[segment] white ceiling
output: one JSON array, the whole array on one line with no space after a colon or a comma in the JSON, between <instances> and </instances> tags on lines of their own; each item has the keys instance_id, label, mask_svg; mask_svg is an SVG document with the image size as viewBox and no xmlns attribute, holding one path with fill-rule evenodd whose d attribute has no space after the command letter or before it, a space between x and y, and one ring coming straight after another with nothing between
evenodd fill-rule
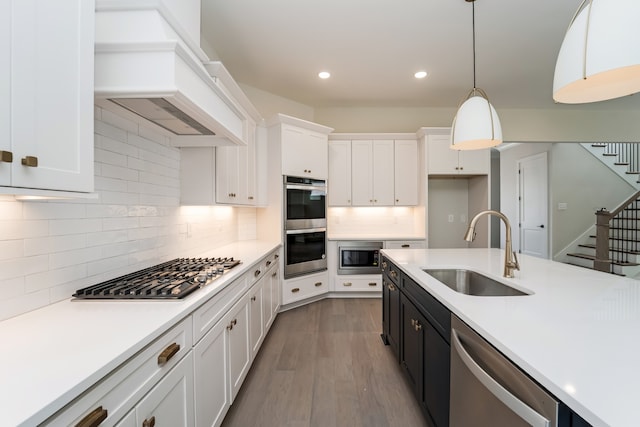
<instances>
[{"instance_id":1,"label":"white ceiling","mask_svg":"<svg viewBox=\"0 0 640 427\"><path fill-rule=\"evenodd\" d=\"M314 107L358 106L455 107L473 86L472 57L472 3L459 0L202 0L202 36L238 82ZM476 24L477 86L485 90L496 109L509 108L640 108L639 96L588 105L554 107L551 93L556 56L568 24L582 0L477 0L475 4ZM430 73L426 79L416 80L413 73L423 69ZM322 70L331 71L332 78L321 81L316 74Z\"/></svg>"}]
</instances>

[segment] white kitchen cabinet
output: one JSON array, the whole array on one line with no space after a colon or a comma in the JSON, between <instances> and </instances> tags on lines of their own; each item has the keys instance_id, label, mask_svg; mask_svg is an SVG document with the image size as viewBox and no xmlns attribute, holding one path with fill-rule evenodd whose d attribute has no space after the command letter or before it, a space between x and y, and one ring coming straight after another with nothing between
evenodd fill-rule
<instances>
[{"instance_id":1,"label":"white kitchen cabinet","mask_svg":"<svg viewBox=\"0 0 640 427\"><path fill-rule=\"evenodd\" d=\"M216 153L214 147L186 147L180 149L180 205L213 205L216 201L215 183Z\"/></svg>"},{"instance_id":2,"label":"white kitchen cabinet","mask_svg":"<svg viewBox=\"0 0 640 427\"><path fill-rule=\"evenodd\" d=\"M5 12L1 18L3 35L0 49L3 61L3 69L0 75L0 89L2 96L0 127L2 134L1 150L12 153L12 163L6 153L0 168L0 193L29 194L29 189L85 193L93 191L94 169L93 153L94 141L93 131L94 21L94 0L11 0L6 2Z\"/></svg>"},{"instance_id":3,"label":"white kitchen cabinet","mask_svg":"<svg viewBox=\"0 0 640 427\"><path fill-rule=\"evenodd\" d=\"M280 167L282 175L312 178L326 180L328 173L328 135L333 129L325 126L282 114L277 114L268 121L269 133L269 143L276 152L279 150L279 165L273 163L273 167Z\"/></svg>"},{"instance_id":4,"label":"white kitchen cabinet","mask_svg":"<svg viewBox=\"0 0 640 427\"><path fill-rule=\"evenodd\" d=\"M319 295L325 294L329 291L328 274L326 270L321 272L311 274L283 281L282 300L282 305L285 305L296 302Z\"/></svg>"},{"instance_id":5,"label":"white kitchen cabinet","mask_svg":"<svg viewBox=\"0 0 640 427\"><path fill-rule=\"evenodd\" d=\"M381 139L376 134L338 134L338 136L361 136L353 139L333 139L329 141L329 161L328 202L329 206L414 206L418 204L418 144L416 139ZM375 137L371 139L362 139L364 135Z\"/></svg>"},{"instance_id":6,"label":"white kitchen cabinet","mask_svg":"<svg viewBox=\"0 0 640 427\"><path fill-rule=\"evenodd\" d=\"M192 337L193 328L191 315L165 333L142 351L113 372L66 408L42 424L46 426L63 426L76 425L86 420L96 413L104 416L105 424L112 424L126 416L129 420L130 412L134 407L137 415L139 406L147 396L154 395L147 403L145 415L153 408L163 412L158 406L167 398L172 406L182 399L183 395L177 394L178 390L168 387L167 383L180 384L189 398L189 402L193 402L192 392L193 388L192 378L182 369L187 369L191 376L192 368L191 362L186 362L189 368L180 368L178 375L172 371L182 359L191 359ZM193 422L186 424L182 422L176 423L161 423L161 425L193 425ZM185 403L182 407L192 413L192 408ZM163 383L163 379L172 374L171 380ZM193 416L188 416L187 420L192 420Z\"/></svg>"},{"instance_id":7,"label":"white kitchen cabinet","mask_svg":"<svg viewBox=\"0 0 640 427\"><path fill-rule=\"evenodd\" d=\"M453 150L449 148L450 144L450 139L449 135L428 135L426 140L428 153L428 174L433 175L485 175L489 174L490 168L490 149L474 150Z\"/></svg>"},{"instance_id":8,"label":"white kitchen cabinet","mask_svg":"<svg viewBox=\"0 0 640 427\"><path fill-rule=\"evenodd\" d=\"M327 194L329 206L351 206L352 202L352 187L351 164L352 161L351 140L332 140L328 142L328 190Z\"/></svg>"},{"instance_id":9,"label":"white kitchen cabinet","mask_svg":"<svg viewBox=\"0 0 640 427\"><path fill-rule=\"evenodd\" d=\"M382 277L380 273L376 275L336 275L335 278L336 282L334 292L366 292L381 293L382 289Z\"/></svg>"},{"instance_id":10,"label":"white kitchen cabinet","mask_svg":"<svg viewBox=\"0 0 640 427\"><path fill-rule=\"evenodd\" d=\"M401 240L385 241L384 244L385 249L426 249L426 241L421 239L422 240Z\"/></svg>"},{"instance_id":11,"label":"white kitchen cabinet","mask_svg":"<svg viewBox=\"0 0 640 427\"><path fill-rule=\"evenodd\" d=\"M269 283L269 276L262 276L260 280L256 283L250 292L250 301L249 305L250 309L250 313L249 334L252 359L257 353L263 340L265 331L263 317L264 319L265 314L263 310L264 304L265 285Z\"/></svg>"},{"instance_id":12,"label":"white kitchen cabinet","mask_svg":"<svg viewBox=\"0 0 640 427\"><path fill-rule=\"evenodd\" d=\"M189 427L195 425L194 418L193 404L194 386L193 355L189 353L146 395L136 407L136 418L138 426L182 426Z\"/></svg>"},{"instance_id":13,"label":"white kitchen cabinet","mask_svg":"<svg viewBox=\"0 0 640 427\"><path fill-rule=\"evenodd\" d=\"M351 163L352 167L352 206L394 206L394 140L353 140L352 145Z\"/></svg>"},{"instance_id":14,"label":"white kitchen cabinet","mask_svg":"<svg viewBox=\"0 0 640 427\"><path fill-rule=\"evenodd\" d=\"M395 198L393 203L397 206L414 206L418 204L418 148L416 140L396 140L394 143L394 192Z\"/></svg>"},{"instance_id":15,"label":"white kitchen cabinet","mask_svg":"<svg viewBox=\"0 0 640 427\"><path fill-rule=\"evenodd\" d=\"M282 130L282 165L283 174L286 175L323 179L327 179L328 168L327 135L309 130L289 125L283 125Z\"/></svg>"},{"instance_id":16,"label":"white kitchen cabinet","mask_svg":"<svg viewBox=\"0 0 640 427\"><path fill-rule=\"evenodd\" d=\"M247 146L241 147L225 146L216 148L216 167L215 171L216 187L216 203L224 204L245 205L254 205L256 200L256 139L256 129L255 125L251 123L247 131Z\"/></svg>"},{"instance_id":17,"label":"white kitchen cabinet","mask_svg":"<svg viewBox=\"0 0 640 427\"><path fill-rule=\"evenodd\" d=\"M268 331L274 321L280 306L280 292L281 288L280 281L280 269L276 257L276 261L273 267L267 272L268 279L263 292L263 309L264 317L263 319L265 331Z\"/></svg>"}]
</instances>

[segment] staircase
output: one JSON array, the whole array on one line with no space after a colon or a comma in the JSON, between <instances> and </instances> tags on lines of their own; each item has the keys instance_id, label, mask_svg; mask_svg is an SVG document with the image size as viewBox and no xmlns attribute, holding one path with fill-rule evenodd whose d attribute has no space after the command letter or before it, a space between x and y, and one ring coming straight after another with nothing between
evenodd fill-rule
<instances>
[{"instance_id":1,"label":"staircase","mask_svg":"<svg viewBox=\"0 0 640 427\"><path fill-rule=\"evenodd\" d=\"M596 222L595 233L589 234L583 242L577 245L576 252L567 253L568 263L607 272L618 275L633 277L640 276L640 190L610 213L605 207L596 213ZM640 188L640 143L599 143L589 145L588 150L593 154L603 156L603 162L636 188Z\"/></svg>"}]
</instances>

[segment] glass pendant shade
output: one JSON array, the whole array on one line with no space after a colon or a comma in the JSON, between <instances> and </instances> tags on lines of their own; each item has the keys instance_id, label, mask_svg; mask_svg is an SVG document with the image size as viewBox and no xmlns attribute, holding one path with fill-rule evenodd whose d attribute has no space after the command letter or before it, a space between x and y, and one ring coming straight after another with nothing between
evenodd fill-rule
<instances>
[{"instance_id":1,"label":"glass pendant shade","mask_svg":"<svg viewBox=\"0 0 640 427\"><path fill-rule=\"evenodd\" d=\"M616 98L640 92L640 25L637 21L640 17L640 0L584 0L580 6L567 31L556 62L553 89L553 97L556 102L573 104L595 102Z\"/></svg>"},{"instance_id":2,"label":"glass pendant shade","mask_svg":"<svg viewBox=\"0 0 640 427\"><path fill-rule=\"evenodd\" d=\"M493 147L502 143L502 135L500 121L495 109L490 103L483 91L476 88L471 91L465 101L461 104L453 121L451 135L451 141L450 148L457 150L473 150Z\"/></svg>"}]
</instances>

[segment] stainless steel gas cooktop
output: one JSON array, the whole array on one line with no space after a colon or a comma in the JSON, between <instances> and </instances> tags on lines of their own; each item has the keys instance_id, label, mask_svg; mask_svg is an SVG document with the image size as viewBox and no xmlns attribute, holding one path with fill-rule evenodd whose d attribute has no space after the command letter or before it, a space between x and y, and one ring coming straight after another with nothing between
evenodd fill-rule
<instances>
[{"instance_id":1,"label":"stainless steel gas cooktop","mask_svg":"<svg viewBox=\"0 0 640 427\"><path fill-rule=\"evenodd\" d=\"M179 299L183 298L199 288L209 284L229 270L242 263L232 258L179 258L142 270L78 290L72 296L78 299Z\"/></svg>"}]
</instances>

